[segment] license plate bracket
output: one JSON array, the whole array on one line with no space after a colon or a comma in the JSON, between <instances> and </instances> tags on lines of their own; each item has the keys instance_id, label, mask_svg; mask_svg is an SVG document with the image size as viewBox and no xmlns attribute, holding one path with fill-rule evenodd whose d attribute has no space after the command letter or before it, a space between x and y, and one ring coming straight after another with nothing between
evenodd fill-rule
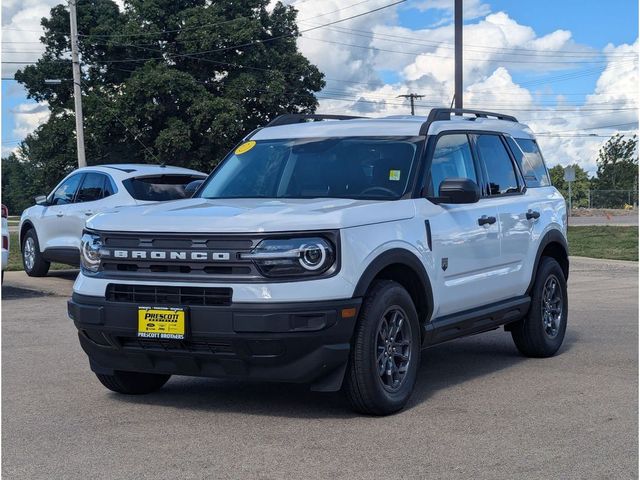
<instances>
[{"instance_id":1,"label":"license plate bracket","mask_svg":"<svg viewBox=\"0 0 640 480\"><path fill-rule=\"evenodd\" d=\"M171 340L185 340L187 332L187 310L183 307L153 306L138 306L138 319L137 338Z\"/></svg>"}]
</instances>

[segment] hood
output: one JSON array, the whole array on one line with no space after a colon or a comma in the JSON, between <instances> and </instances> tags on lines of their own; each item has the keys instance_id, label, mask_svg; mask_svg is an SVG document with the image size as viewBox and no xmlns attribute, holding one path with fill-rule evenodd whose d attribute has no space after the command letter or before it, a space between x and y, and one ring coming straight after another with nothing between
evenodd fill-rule
<instances>
[{"instance_id":1,"label":"hood","mask_svg":"<svg viewBox=\"0 0 640 480\"><path fill-rule=\"evenodd\" d=\"M411 218L415 215L415 208L412 200L382 201L339 199L220 199L212 200L196 198L128 207L119 207L93 216L87 222L87 228L103 231L192 233L214 233L225 232L234 233L300 231L332 229L344 228Z\"/></svg>"}]
</instances>

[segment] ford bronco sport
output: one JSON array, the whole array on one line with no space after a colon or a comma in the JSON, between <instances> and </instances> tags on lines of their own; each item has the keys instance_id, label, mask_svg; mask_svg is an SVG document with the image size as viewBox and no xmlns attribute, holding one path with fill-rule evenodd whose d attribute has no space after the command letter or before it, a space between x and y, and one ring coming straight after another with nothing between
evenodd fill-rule
<instances>
[{"instance_id":1,"label":"ford bronco sport","mask_svg":"<svg viewBox=\"0 0 640 480\"><path fill-rule=\"evenodd\" d=\"M564 199L552 185L533 133L512 116L472 110L433 109L427 117L394 117L373 119L320 115L284 115L248 135L215 169L190 199L111 210L89 218L82 240L81 267L68 308L93 371L106 388L125 394L149 393L161 388L172 374L303 383L320 392L343 389L356 411L380 415L395 412L406 404L413 389L421 359L421 349L441 342L505 326L522 355L545 358L556 353L564 338L567 319L567 280L569 267L566 236L567 214Z\"/></svg>"}]
</instances>

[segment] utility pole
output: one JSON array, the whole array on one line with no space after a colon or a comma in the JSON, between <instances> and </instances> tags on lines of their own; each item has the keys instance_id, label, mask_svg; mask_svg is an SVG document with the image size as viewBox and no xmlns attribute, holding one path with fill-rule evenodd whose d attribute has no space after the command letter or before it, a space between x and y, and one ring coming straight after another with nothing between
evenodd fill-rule
<instances>
[{"instance_id":1,"label":"utility pole","mask_svg":"<svg viewBox=\"0 0 640 480\"><path fill-rule=\"evenodd\" d=\"M455 83L454 100L456 109L463 109L463 4L463 0L455 0L454 15L454 24L455 32L454 36L455 50Z\"/></svg>"},{"instance_id":2,"label":"utility pole","mask_svg":"<svg viewBox=\"0 0 640 480\"><path fill-rule=\"evenodd\" d=\"M415 115L414 101L415 99L419 99L424 97L424 95L417 94L413 93L409 93L411 94L399 95L398 94L398 98L408 98L410 99L411 109L411 116Z\"/></svg>"},{"instance_id":3,"label":"utility pole","mask_svg":"<svg viewBox=\"0 0 640 480\"><path fill-rule=\"evenodd\" d=\"M75 113L76 126L77 146L78 164L79 168L87 166L85 152L83 118L81 91L81 74L78 55L78 42L77 19L77 0L69 0L70 22L70 27L71 33L70 38L72 54L72 62L74 91Z\"/></svg>"}]
</instances>

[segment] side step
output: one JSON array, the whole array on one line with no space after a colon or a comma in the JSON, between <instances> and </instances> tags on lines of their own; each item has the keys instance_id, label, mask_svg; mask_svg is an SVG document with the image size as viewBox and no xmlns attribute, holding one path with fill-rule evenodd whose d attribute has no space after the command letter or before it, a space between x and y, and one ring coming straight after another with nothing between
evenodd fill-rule
<instances>
[{"instance_id":1,"label":"side step","mask_svg":"<svg viewBox=\"0 0 640 480\"><path fill-rule=\"evenodd\" d=\"M437 318L425 325L423 347L434 345L450 340L495 329L502 325L519 320L527 314L531 301L530 297L525 295L479 308Z\"/></svg>"}]
</instances>

